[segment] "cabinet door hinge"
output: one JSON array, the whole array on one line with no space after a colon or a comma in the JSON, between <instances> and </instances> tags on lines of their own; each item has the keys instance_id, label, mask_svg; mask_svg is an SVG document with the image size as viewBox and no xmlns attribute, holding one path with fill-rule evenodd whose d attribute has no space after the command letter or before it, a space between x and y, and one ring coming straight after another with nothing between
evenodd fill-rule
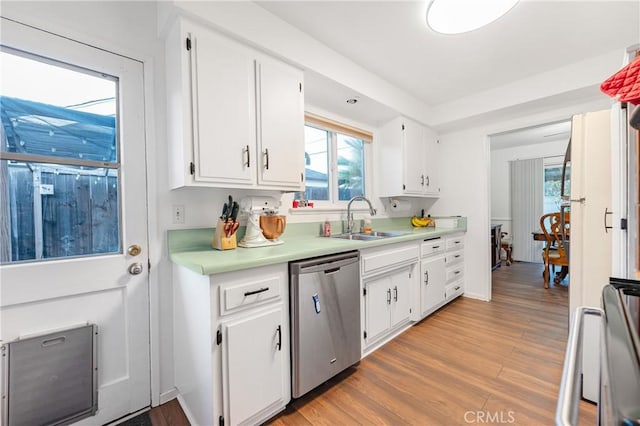
<instances>
[{"instance_id":1,"label":"cabinet door hinge","mask_svg":"<svg viewBox=\"0 0 640 426\"><path fill-rule=\"evenodd\" d=\"M367 292L366 288L363 288L363 296L366 296Z\"/></svg>"},{"instance_id":2,"label":"cabinet door hinge","mask_svg":"<svg viewBox=\"0 0 640 426\"><path fill-rule=\"evenodd\" d=\"M187 37L186 40L186 50L189 51L191 50L191 41L190 37Z\"/></svg>"},{"instance_id":3,"label":"cabinet door hinge","mask_svg":"<svg viewBox=\"0 0 640 426\"><path fill-rule=\"evenodd\" d=\"M365 340L367 337L367 333L368 332L364 331L364 336Z\"/></svg>"},{"instance_id":4,"label":"cabinet door hinge","mask_svg":"<svg viewBox=\"0 0 640 426\"><path fill-rule=\"evenodd\" d=\"M224 418L223 416L219 416L219 426L224 426Z\"/></svg>"},{"instance_id":5,"label":"cabinet door hinge","mask_svg":"<svg viewBox=\"0 0 640 426\"><path fill-rule=\"evenodd\" d=\"M190 162L189 169L189 171L191 175L195 175L195 164L192 162Z\"/></svg>"},{"instance_id":6,"label":"cabinet door hinge","mask_svg":"<svg viewBox=\"0 0 640 426\"><path fill-rule=\"evenodd\" d=\"M300 81L299 86L299 92L302 93L302 84Z\"/></svg>"},{"instance_id":7,"label":"cabinet door hinge","mask_svg":"<svg viewBox=\"0 0 640 426\"><path fill-rule=\"evenodd\" d=\"M217 330L216 337L216 344L219 345L222 343L222 334L220 330Z\"/></svg>"}]
</instances>

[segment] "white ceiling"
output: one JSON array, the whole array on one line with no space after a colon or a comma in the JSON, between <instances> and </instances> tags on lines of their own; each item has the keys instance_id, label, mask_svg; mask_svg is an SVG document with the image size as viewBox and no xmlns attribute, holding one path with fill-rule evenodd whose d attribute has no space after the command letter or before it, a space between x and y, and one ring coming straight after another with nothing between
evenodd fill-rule
<instances>
[{"instance_id":1,"label":"white ceiling","mask_svg":"<svg viewBox=\"0 0 640 426\"><path fill-rule=\"evenodd\" d=\"M484 28L461 35L444 35L433 32L426 26L425 18L428 1L343 1L269 0L254 2L266 10L429 106L443 111L450 110L450 102L483 95L536 75L571 66L596 57L618 51L622 62L624 49L640 43L640 0L611 1L575 0L522 0L508 14ZM378 125L398 115L396 111L321 75L305 70L306 98L311 104L363 123ZM569 139L571 122L532 127L491 137L491 149ZM583 102L600 96L598 88L578 91ZM359 97L357 105L349 105L344 101L351 97ZM514 113L531 108L524 106L506 109Z\"/></svg>"},{"instance_id":2,"label":"white ceiling","mask_svg":"<svg viewBox=\"0 0 640 426\"><path fill-rule=\"evenodd\" d=\"M552 1L523 0L506 15L484 28L468 33L454 36L435 33L426 26L425 19L427 1L260 1L256 3L346 57L432 107L571 64L640 42L640 0L614 1L594 1L590 0Z\"/></svg>"}]
</instances>

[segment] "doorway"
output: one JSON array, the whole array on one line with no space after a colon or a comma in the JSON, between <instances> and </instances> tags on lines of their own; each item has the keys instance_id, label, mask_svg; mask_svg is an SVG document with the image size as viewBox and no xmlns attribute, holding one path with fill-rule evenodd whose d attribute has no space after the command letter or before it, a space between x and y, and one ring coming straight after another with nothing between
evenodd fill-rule
<instances>
[{"instance_id":1,"label":"doorway","mask_svg":"<svg viewBox=\"0 0 640 426\"><path fill-rule=\"evenodd\" d=\"M527 262L540 265L540 279L543 284L541 254L543 246L542 241L536 241L531 233L540 229L539 219L546 210L560 211L561 169L571 134L571 120L564 120L526 128L490 135L491 181L491 223L500 226L504 236L510 241L512 249L512 257L514 261ZM509 268L504 260L501 264L501 268ZM500 251L504 259L505 251Z\"/></svg>"}]
</instances>

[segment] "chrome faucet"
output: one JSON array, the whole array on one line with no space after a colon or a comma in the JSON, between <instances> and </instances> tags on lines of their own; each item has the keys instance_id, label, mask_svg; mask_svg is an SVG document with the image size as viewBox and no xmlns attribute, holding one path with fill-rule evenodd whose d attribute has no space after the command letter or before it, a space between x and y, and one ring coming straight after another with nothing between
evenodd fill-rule
<instances>
[{"instance_id":1,"label":"chrome faucet","mask_svg":"<svg viewBox=\"0 0 640 426\"><path fill-rule=\"evenodd\" d=\"M352 233L353 229L353 215L351 212L351 204L355 201L361 200L367 202L369 206L370 215L375 216L376 212L371 203L366 197L360 195L354 197L349 200L347 207L347 226L346 233Z\"/></svg>"}]
</instances>

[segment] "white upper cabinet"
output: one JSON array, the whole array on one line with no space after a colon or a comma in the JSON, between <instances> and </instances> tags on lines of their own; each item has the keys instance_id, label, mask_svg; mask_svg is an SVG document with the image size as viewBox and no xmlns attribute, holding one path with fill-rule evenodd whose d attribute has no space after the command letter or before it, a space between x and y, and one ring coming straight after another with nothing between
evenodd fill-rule
<instances>
[{"instance_id":1,"label":"white upper cabinet","mask_svg":"<svg viewBox=\"0 0 640 426\"><path fill-rule=\"evenodd\" d=\"M409 196L438 197L440 193L439 181L437 172L439 155L437 134L430 129L418 123L403 117L398 117L382 127L381 140L376 142L379 146L378 151L378 164L380 176L379 183L380 196L397 196L404 195Z\"/></svg>"},{"instance_id":2,"label":"white upper cabinet","mask_svg":"<svg viewBox=\"0 0 640 426\"><path fill-rule=\"evenodd\" d=\"M303 189L304 159L304 125L303 72L203 26L179 17L166 38L166 56L168 121L167 125L170 150L171 187L196 186L273 189L295 191Z\"/></svg>"},{"instance_id":3,"label":"white upper cabinet","mask_svg":"<svg viewBox=\"0 0 640 426\"><path fill-rule=\"evenodd\" d=\"M261 171L258 177L258 182L263 185L292 186L300 187L304 178L304 113L302 75L301 71L288 65L270 58L264 57L257 62L257 77L259 98L258 103L258 119L259 127L258 144L260 148Z\"/></svg>"}]
</instances>

